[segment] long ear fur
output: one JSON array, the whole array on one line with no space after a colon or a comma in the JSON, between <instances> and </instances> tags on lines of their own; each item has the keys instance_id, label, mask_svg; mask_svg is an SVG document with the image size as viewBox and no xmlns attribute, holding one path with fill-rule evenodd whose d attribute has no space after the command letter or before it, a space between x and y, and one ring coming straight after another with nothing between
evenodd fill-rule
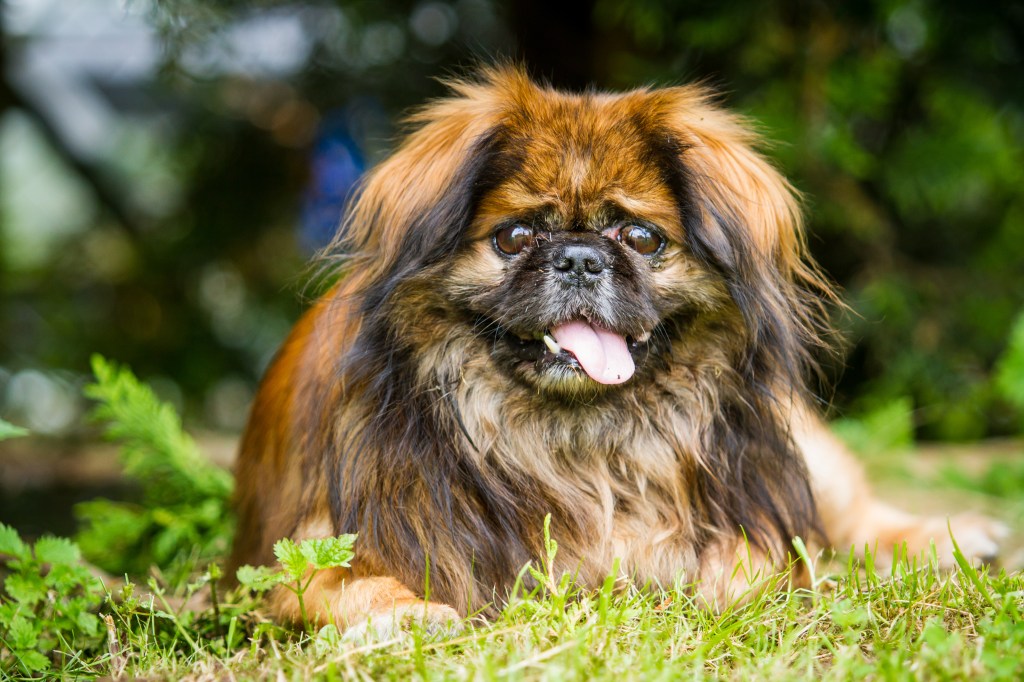
<instances>
[{"instance_id":1,"label":"long ear fur","mask_svg":"<svg viewBox=\"0 0 1024 682\"><path fill-rule=\"evenodd\" d=\"M464 189L464 182L480 182L478 175L510 170L506 168L467 168L486 160L484 153L493 149L500 136L500 124L508 104L528 95L533 86L523 72L513 67L505 66L480 70L478 79L446 82L453 95L428 104L407 118L405 123L414 129L394 153L371 171L353 198L337 237L323 252L329 266L340 263L348 271L347 279L355 279L345 288L354 293L381 279L394 270L411 249L424 252L453 247L461 236L458 225L449 223L454 216L439 214L459 208L451 205L452 188ZM423 223L431 220L442 224L428 226Z\"/></svg>"},{"instance_id":2,"label":"long ear fur","mask_svg":"<svg viewBox=\"0 0 1024 682\"><path fill-rule=\"evenodd\" d=\"M732 296L744 317L750 336L750 362L773 367L779 375L766 378L775 389L802 390L810 372L819 372L815 353L831 350L825 305L839 301L807 252L798 193L786 179L754 149L761 142L748 121L715 107L711 94L699 86L687 86L656 92L668 127L667 142L686 195L690 197L684 221L691 249L725 275Z\"/></svg>"},{"instance_id":3,"label":"long ear fur","mask_svg":"<svg viewBox=\"0 0 1024 682\"><path fill-rule=\"evenodd\" d=\"M518 159L503 146L502 109L531 86L517 70L484 71L483 81L450 83L456 96L435 102L409 119L419 127L395 153L375 170L353 204L335 246L355 262L343 283L343 295L354 296L351 314L359 319L359 333L341 361L341 380L346 394L325 447L338 452L327 475L332 515L341 530L360 532L360 572L385 571L416 589L423 585L425 564L429 560L432 593L459 608L469 599L479 606L491 596L476 592L474 578L484 585L504 585L508 566L520 566L534 556L527 546L531 531L519 510L523 501L499 475L482 471L466 451L467 443L458 409L449 395L451 376L424 376L408 335L395 327L427 316L432 280L462 245L479 199L499 178L513 172Z\"/></svg>"},{"instance_id":4,"label":"long ear fur","mask_svg":"<svg viewBox=\"0 0 1024 682\"><path fill-rule=\"evenodd\" d=\"M809 373L818 372L816 350L829 348L823 337L829 333L824 302L834 298L828 285L806 253L799 201L795 190L755 149L758 139L747 122L716 107L709 92L697 85L651 92L651 115L659 132L653 147L681 204L685 242L692 254L721 275L742 318L746 336L736 370L743 387L738 393L722 392L714 424L706 436L708 451L729 453L721 471L697 471L697 484L709 506L706 512L716 528L745 527L756 545L786 545L795 534L821 533L803 462L794 445L785 414L787 404L805 392Z\"/></svg>"}]
</instances>

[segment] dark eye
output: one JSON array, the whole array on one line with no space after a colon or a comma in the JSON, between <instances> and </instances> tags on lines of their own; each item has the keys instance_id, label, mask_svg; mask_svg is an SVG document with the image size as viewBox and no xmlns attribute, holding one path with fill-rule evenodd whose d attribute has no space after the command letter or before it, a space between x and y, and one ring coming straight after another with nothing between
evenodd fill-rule
<instances>
[{"instance_id":1,"label":"dark eye","mask_svg":"<svg viewBox=\"0 0 1024 682\"><path fill-rule=\"evenodd\" d=\"M643 226L635 225L629 225L621 229L618 234L619 241L625 244L644 256L650 256L659 252L664 245L665 240L659 233L652 229Z\"/></svg>"},{"instance_id":2,"label":"dark eye","mask_svg":"<svg viewBox=\"0 0 1024 682\"><path fill-rule=\"evenodd\" d=\"M532 228L521 224L514 224L502 228L497 231L494 236L494 244L499 251L507 255L515 255L534 243L535 233Z\"/></svg>"}]
</instances>

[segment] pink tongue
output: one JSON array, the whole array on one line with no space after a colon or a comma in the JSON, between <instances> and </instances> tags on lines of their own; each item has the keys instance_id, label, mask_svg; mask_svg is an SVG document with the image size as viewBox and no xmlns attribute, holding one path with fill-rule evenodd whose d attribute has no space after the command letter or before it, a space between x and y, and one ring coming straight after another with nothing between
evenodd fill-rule
<instances>
[{"instance_id":1,"label":"pink tongue","mask_svg":"<svg viewBox=\"0 0 1024 682\"><path fill-rule=\"evenodd\" d=\"M562 348L572 353L589 376L595 381L605 384L618 384L626 381L634 374L635 366L623 336L579 320L552 327L551 334Z\"/></svg>"}]
</instances>

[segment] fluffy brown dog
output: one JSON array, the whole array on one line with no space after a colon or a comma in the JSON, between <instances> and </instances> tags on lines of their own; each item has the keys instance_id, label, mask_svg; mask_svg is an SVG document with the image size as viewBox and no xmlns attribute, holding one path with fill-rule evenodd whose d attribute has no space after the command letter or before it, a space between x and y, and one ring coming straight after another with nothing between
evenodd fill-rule
<instances>
[{"instance_id":1,"label":"fluffy brown dog","mask_svg":"<svg viewBox=\"0 0 1024 682\"><path fill-rule=\"evenodd\" d=\"M541 522L550 512L560 566L597 586L620 557L622 573L637 583L671 584L682 574L712 603L740 596L765 571L786 567L793 536L886 552L900 541L917 553L934 540L943 559L952 557L945 519L906 515L872 498L861 469L829 435L809 405L804 382L826 329L821 302L832 294L804 252L799 209L792 188L751 146L756 140L742 120L715 107L705 89L684 87L613 94L571 94L536 85L515 68L486 70L478 81L452 83L453 94L412 117L417 129L367 180L346 218L336 251L347 254L342 279L299 322L263 381L244 437L238 469L240 524L232 563L269 563L276 539L359 533L354 567L320 573L305 598L318 622L388 627L410 616L434 625L501 601L525 563L541 555ZM986 518L956 517L951 524L964 552L985 558L995 553L1000 528ZM270 600L278 618L296 619L298 603L283 589ZM422 600L428 564L430 603Z\"/></svg>"}]
</instances>

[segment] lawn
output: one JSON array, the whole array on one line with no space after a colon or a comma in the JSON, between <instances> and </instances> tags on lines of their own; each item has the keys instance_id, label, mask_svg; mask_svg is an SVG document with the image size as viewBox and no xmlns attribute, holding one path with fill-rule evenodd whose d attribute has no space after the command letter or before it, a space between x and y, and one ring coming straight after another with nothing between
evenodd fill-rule
<instances>
[{"instance_id":1,"label":"lawn","mask_svg":"<svg viewBox=\"0 0 1024 682\"><path fill-rule=\"evenodd\" d=\"M109 614L106 644L62 661L66 675L120 675L158 679L611 679L664 679L723 677L746 679L851 678L1021 679L1024 669L1024 626L1019 619L1024 600L1024 579L1018 574L978 572L966 565L946 576L928 567L902 566L884 576L864 568L844 568L817 576L817 591L787 591L763 596L744 607L715 615L691 601L683 583L667 591L620 589L611 580L597 593L578 592L567 578L536 593L514 597L494 623L470 622L462 633L431 640L414 628L403 638L377 641L345 641L332 626L310 635L284 631L260 620L258 615L234 615L218 634L212 605L195 612L172 606L170 598L152 595L103 607ZM232 604L221 604L222 613L244 610Z\"/></svg>"},{"instance_id":2,"label":"lawn","mask_svg":"<svg viewBox=\"0 0 1024 682\"><path fill-rule=\"evenodd\" d=\"M0 554L10 558L0 600L0 679L115 677L159 679L672 679L705 677L772 680L822 678L1024 679L1024 574L1004 568L977 569L964 561L952 573L936 570L933 557L912 557L885 571L843 555L804 557L814 576L814 590L769 589L743 606L714 614L690 597L685 575L667 589L641 589L609 579L599 592L580 591L566 576L551 575L548 568L555 541L531 568L540 588L516 591L495 621L468 620L461 631L431 637L414 627L398 639L348 639L332 626L317 631L287 630L268 621L259 613L259 595L218 590L218 563L231 532L223 514L232 484L201 458L200 448L181 430L178 417L124 369L96 361L97 383L89 389L110 436L122 443L126 472L140 481L145 495L134 503L94 502L82 510L83 529L76 541L45 537L30 546L8 527L0 526ZM902 436L872 443L882 489L906 504L950 509L981 508L1018 527L1024 512L1020 483L1019 447L1011 442L989 457L981 446L951 453L915 454ZM875 418L836 427L863 444L867 432L902 433ZM326 565L347 560L347 549L307 556ZM1006 566L1019 566L1019 551L1010 543ZM110 576L131 573L130 583Z\"/></svg>"}]
</instances>

